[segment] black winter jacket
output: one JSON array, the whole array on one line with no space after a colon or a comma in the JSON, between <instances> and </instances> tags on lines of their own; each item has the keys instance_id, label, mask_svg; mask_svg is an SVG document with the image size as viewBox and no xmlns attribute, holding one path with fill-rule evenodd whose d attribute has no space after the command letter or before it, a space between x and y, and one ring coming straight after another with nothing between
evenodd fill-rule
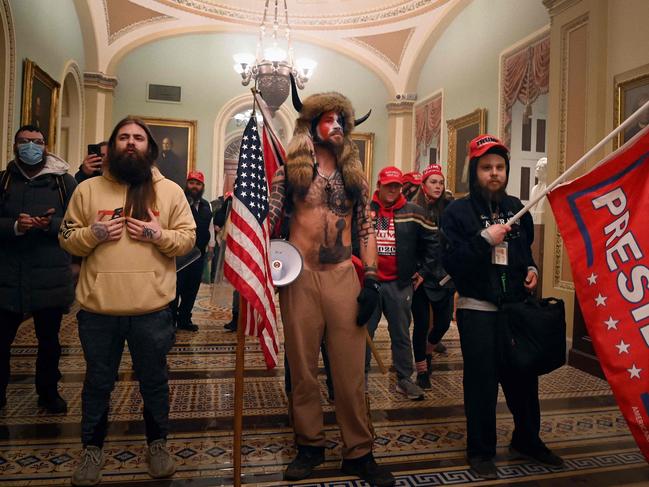
<instances>
[{"instance_id":1,"label":"black winter jacket","mask_svg":"<svg viewBox=\"0 0 649 487\"><path fill-rule=\"evenodd\" d=\"M423 208L413 203L407 202L403 207L394 211L394 217L398 282L399 287L404 287L411 284L413 274L418 271L424 279L430 279L439 254L439 238L437 229L425 218ZM371 201L371 212L372 222L375 229L378 221L379 204L375 201ZM420 262L421 267L417 268Z\"/></svg>"},{"instance_id":2,"label":"black winter jacket","mask_svg":"<svg viewBox=\"0 0 649 487\"><path fill-rule=\"evenodd\" d=\"M6 169L10 175L5 192L1 187L2 197L0 204L0 308L16 313L28 313L35 310L54 307L67 308L74 300L73 280L70 268L71 257L59 247L58 232L69 200L76 186L75 178L66 173L68 164L55 156L49 155L43 173L30 180L25 177L13 160ZM50 208L54 208L55 212L48 230L32 229L20 237L15 234L14 225L20 213L25 213L36 216L43 214ZM65 188L59 188L58 182L62 179ZM63 195L64 205L60 204Z\"/></svg>"},{"instance_id":3,"label":"black winter jacket","mask_svg":"<svg viewBox=\"0 0 649 487\"><path fill-rule=\"evenodd\" d=\"M202 255L205 255L210 238L209 228L212 221L212 213L209 202L201 197L197 210L193 205L189 205L196 224L196 247L200 250Z\"/></svg>"},{"instance_id":4,"label":"black winter jacket","mask_svg":"<svg viewBox=\"0 0 649 487\"><path fill-rule=\"evenodd\" d=\"M492 218L475 195L470 195L451 203L442 216L442 228L444 244L443 261L444 268L449 272L460 295L490 302L497 305L505 301L518 301L523 299L526 294L524 283L529 267L536 267L531 254L531 245L533 241L533 219L527 212L512 228L506 239L508 246L508 266L495 265L491 263L491 246L479 233L491 224L505 223L523 207L519 199L512 196L505 196L499 205L498 218Z\"/></svg>"}]
</instances>

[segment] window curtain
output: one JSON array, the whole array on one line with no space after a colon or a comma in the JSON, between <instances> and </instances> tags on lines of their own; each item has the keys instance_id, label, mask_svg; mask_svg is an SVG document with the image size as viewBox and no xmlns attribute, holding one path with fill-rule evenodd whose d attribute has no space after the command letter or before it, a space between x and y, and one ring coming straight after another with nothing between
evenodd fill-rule
<instances>
[{"instance_id":1,"label":"window curtain","mask_svg":"<svg viewBox=\"0 0 649 487\"><path fill-rule=\"evenodd\" d=\"M549 71L550 37L548 36L506 57L503 62L502 93L504 104L502 125L504 142L508 147L511 142L511 135L512 107L517 100L527 106L532 105L540 95L548 93L549 85Z\"/></svg>"},{"instance_id":2,"label":"window curtain","mask_svg":"<svg viewBox=\"0 0 649 487\"><path fill-rule=\"evenodd\" d=\"M441 118L442 98L441 94L436 96L424 104L416 108L415 113L415 131L416 153L416 158L414 166L414 171L420 171L421 167L421 156L425 154L426 149L431 145L434 139L440 141Z\"/></svg>"}]
</instances>

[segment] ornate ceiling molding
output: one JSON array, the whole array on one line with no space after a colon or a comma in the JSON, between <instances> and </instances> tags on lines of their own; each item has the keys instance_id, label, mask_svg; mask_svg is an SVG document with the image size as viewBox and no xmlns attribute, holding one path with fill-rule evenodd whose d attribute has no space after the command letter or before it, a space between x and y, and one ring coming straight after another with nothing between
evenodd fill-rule
<instances>
[{"instance_id":1,"label":"ornate ceiling molding","mask_svg":"<svg viewBox=\"0 0 649 487\"><path fill-rule=\"evenodd\" d=\"M349 38L351 41L368 49L387 63L395 72L399 71L406 48L415 30L415 27L409 29L368 36L361 36Z\"/></svg>"},{"instance_id":2,"label":"ornate ceiling molding","mask_svg":"<svg viewBox=\"0 0 649 487\"><path fill-rule=\"evenodd\" d=\"M104 14L109 45L113 43L121 37L141 27L152 24L165 21L176 20L175 18L136 4L128 0L103 0ZM127 11L127 18L123 17Z\"/></svg>"},{"instance_id":3,"label":"ornate ceiling molding","mask_svg":"<svg viewBox=\"0 0 649 487\"><path fill-rule=\"evenodd\" d=\"M438 8L450 0L403 0L394 4L371 10L355 12L348 12L341 15L304 15L296 14L294 7L289 19L291 26L307 29L333 28L338 29L379 24L389 22L394 22ZM197 14L237 23L259 24L262 20L263 11L240 8L207 0L159 0L157 2Z\"/></svg>"}]
</instances>

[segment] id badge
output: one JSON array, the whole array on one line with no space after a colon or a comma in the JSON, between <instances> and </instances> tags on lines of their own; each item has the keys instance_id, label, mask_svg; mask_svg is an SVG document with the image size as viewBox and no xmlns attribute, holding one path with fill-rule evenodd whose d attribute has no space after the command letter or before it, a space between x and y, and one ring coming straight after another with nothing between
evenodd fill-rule
<instances>
[{"instance_id":1,"label":"id badge","mask_svg":"<svg viewBox=\"0 0 649 487\"><path fill-rule=\"evenodd\" d=\"M493 247L492 248L492 264L507 266L508 264L508 242L505 241Z\"/></svg>"}]
</instances>

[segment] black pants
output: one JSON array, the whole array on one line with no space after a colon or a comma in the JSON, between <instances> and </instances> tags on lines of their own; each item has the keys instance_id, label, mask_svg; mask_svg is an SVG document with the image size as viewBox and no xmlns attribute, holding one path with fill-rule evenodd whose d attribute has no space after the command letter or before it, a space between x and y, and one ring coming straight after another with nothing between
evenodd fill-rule
<instances>
[{"instance_id":1,"label":"black pants","mask_svg":"<svg viewBox=\"0 0 649 487\"><path fill-rule=\"evenodd\" d=\"M203 269L205 260L205 256L203 255L177 274L177 290L175 299L170 305L174 318L179 325L187 325L191 323L192 311L201 282Z\"/></svg>"},{"instance_id":2,"label":"black pants","mask_svg":"<svg viewBox=\"0 0 649 487\"><path fill-rule=\"evenodd\" d=\"M453 304L453 294L449 291L442 299L434 301L430 301L427 296L423 286L419 286L413 295L412 305L413 325L412 339L414 356L416 362L420 362L426 359L426 347L427 343L435 344L439 343L449 328L452 316ZM429 326L431 318L431 307L432 309L433 326L429 333Z\"/></svg>"},{"instance_id":3,"label":"black pants","mask_svg":"<svg viewBox=\"0 0 649 487\"><path fill-rule=\"evenodd\" d=\"M59 362L61 354L61 347L59 341L59 334L63 312L62 308L48 308L35 311L32 313L38 345L35 381L37 393L44 397L54 394L57 390L57 384L61 377L59 369ZM10 349L20 325L23 321L23 315L0 309L0 395L4 395L9 381L10 373Z\"/></svg>"},{"instance_id":4,"label":"black pants","mask_svg":"<svg viewBox=\"0 0 649 487\"><path fill-rule=\"evenodd\" d=\"M144 405L144 414L147 442L166 437L169 429L169 397L168 374L166 356L175 341L175 331L170 310L165 309L160 311L138 316L112 316L80 311L77 315L79 326L79 337L83 348L86 365L86 373L82 394L82 441L84 446L90 445L102 448L107 431L109 403L122 355L125 341L127 341Z\"/></svg>"},{"instance_id":5,"label":"black pants","mask_svg":"<svg viewBox=\"0 0 649 487\"><path fill-rule=\"evenodd\" d=\"M508 407L514 418L514 431L512 437L512 445L518 449L527 452L537 451L544 446L539 436L540 428L540 408L538 394L538 377L499 366L497 358L497 335L498 313L460 309L456 312L464 363L464 375L463 379L465 412L467 420L467 457L494 458L496 451L496 408L499 382L502 387Z\"/></svg>"}]
</instances>

